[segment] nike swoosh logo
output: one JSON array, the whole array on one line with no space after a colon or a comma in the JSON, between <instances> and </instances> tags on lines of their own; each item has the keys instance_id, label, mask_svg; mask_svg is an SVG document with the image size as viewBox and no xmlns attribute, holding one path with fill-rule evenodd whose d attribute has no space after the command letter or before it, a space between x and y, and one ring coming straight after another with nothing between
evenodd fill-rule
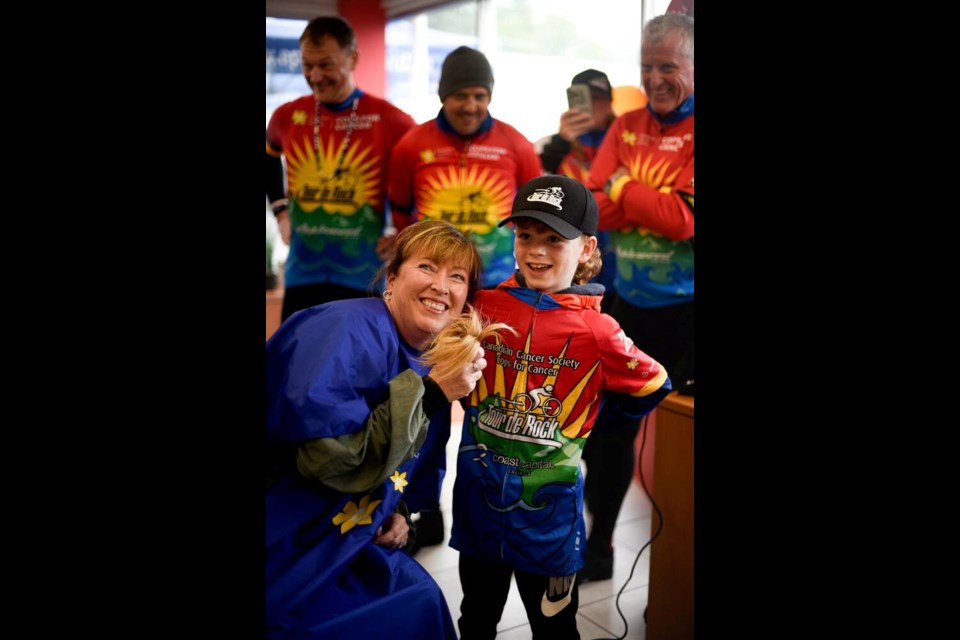
<instances>
[{"instance_id":1,"label":"nike swoosh logo","mask_svg":"<svg viewBox=\"0 0 960 640\"><path fill-rule=\"evenodd\" d=\"M569 589L564 597L560 600L555 602L551 601L547 598L547 591L544 592L541 602L541 610L544 616L549 617L553 617L565 608L572 601L572 586L574 582L576 573L574 574L570 589Z\"/></svg>"}]
</instances>

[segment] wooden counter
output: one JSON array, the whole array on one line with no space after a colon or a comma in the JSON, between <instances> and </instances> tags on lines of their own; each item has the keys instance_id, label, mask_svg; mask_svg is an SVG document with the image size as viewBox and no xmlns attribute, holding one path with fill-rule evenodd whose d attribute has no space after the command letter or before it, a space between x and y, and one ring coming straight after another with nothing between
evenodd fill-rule
<instances>
[{"instance_id":1,"label":"wooden counter","mask_svg":"<svg viewBox=\"0 0 960 640\"><path fill-rule=\"evenodd\" d=\"M651 547L646 636L647 640L692 640L694 636L693 582L694 544L694 450L694 398L672 392L656 408L657 430L654 457L654 479L653 498L663 514L663 529ZM654 510L651 534L657 531L659 520Z\"/></svg>"},{"instance_id":2,"label":"wooden counter","mask_svg":"<svg viewBox=\"0 0 960 640\"><path fill-rule=\"evenodd\" d=\"M283 288L278 286L276 289L266 291L266 339L268 340L275 331L279 328L282 311L283 295Z\"/></svg>"}]
</instances>

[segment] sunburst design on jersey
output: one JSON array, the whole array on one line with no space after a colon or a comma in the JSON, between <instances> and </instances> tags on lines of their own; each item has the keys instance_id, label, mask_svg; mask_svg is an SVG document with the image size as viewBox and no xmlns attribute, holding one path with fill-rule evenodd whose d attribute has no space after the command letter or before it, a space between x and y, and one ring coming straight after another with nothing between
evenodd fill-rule
<instances>
[{"instance_id":1,"label":"sunburst design on jersey","mask_svg":"<svg viewBox=\"0 0 960 640\"><path fill-rule=\"evenodd\" d=\"M560 402L561 408L558 414L552 416L558 423L560 433L570 439L586 437L589 429L584 430L584 425L595 401L589 402L576 416L572 416L575 407L580 399L583 392L601 362L597 360ZM513 404L513 408L508 408L507 413L516 413L516 405L512 400L527 391L527 367L517 372L511 391L506 394L504 366L498 357L494 372L493 395ZM471 403L476 407L481 397L485 398L489 396L485 378L481 377L471 395ZM555 388L559 373L547 375L539 387L551 385ZM556 357L563 359L572 338L571 334ZM527 335L524 351L530 353L532 333ZM555 371L562 372L566 368L556 367ZM561 440L560 445L565 444Z\"/></svg>"},{"instance_id":2,"label":"sunburst design on jersey","mask_svg":"<svg viewBox=\"0 0 960 640\"><path fill-rule=\"evenodd\" d=\"M513 191L500 176L493 174L491 167L475 164L467 170L456 167L448 167L444 170L428 177L418 194L419 211L427 218L445 220L456 225L462 230L485 234L496 228L496 224L511 210Z\"/></svg>"},{"instance_id":3,"label":"sunburst design on jersey","mask_svg":"<svg viewBox=\"0 0 960 640\"><path fill-rule=\"evenodd\" d=\"M669 158L661 157L651 166L654 155L647 155L644 160L643 154L639 153L630 161L629 173L632 178L663 193L671 193L674 183L681 170L679 167L669 174L666 173L670 168ZM653 231L644 227L630 227L620 230L625 233L633 231L643 236L656 235Z\"/></svg>"},{"instance_id":4,"label":"sunburst design on jersey","mask_svg":"<svg viewBox=\"0 0 960 640\"><path fill-rule=\"evenodd\" d=\"M381 179L378 156L372 155L372 148L368 146L361 149L359 143L351 143L344 155L339 175L336 175L342 140L329 137L320 145L320 171L317 170L317 158L311 143L300 146L295 141L287 155L287 173L289 190L303 210L308 213L322 206L328 213L338 213L349 216L359 210L365 202L375 208L380 205L380 191Z\"/></svg>"},{"instance_id":5,"label":"sunburst design on jersey","mask_svg":"<svg viewBox=\"0 0 960 640\"><path fill-rule=\"evenodd\" d=\"M575 162L571 162L564 160L558 168L558 173L572 177L584 184L586 184L589 178L589 169Z\"/></svg>"},{"instance_id":6,"label":"sunburst design on jersey","mask_svg":"<svg viewBox=\"0 0 960 640\"><path fill-rule=\"evenodd\" d=\"M680 168L675 169L672 173L666 174L670 167L669 159L664 157L659 158L651 167L653 156L649 155L644 159L642 154L637 154L630 163L630 174L632 178L654 189L672 188L676 179L680 172Z\"/></svg>"},{"instance_id":7,"label":"sunburst design on jersey","mask_svg":"<svg viewBox=\"0 0 960 640\"><path fill-rule=\"evenodd\" d=\"M623 142L630 146L634 146L636 142L637 138L637 134L629 130L625 130L621 135Z\"/></svg>"},{"instance_id":8,"label":"sunburst design on jersey","mask_svg":"<svg viewBox=\"0 0 960 640\"><path fill-rule=\"evenodd\" d=\"M587 426L587 419L597 400L593 398L575 414L575 408L600 364L598 359L561 398L551 394L544 397L541 392L551 385L556 389L556 381L577 373L575 369L564 366L553 368L559 373L546 375L537 389L527 389L529 363L521 370L515 370L513 362L497 357L494 373L494 394L488 394L486 379L482 376L470 396L469 425L477 440L477 448L489 446L495 450L501 447L494 445L485 445L480 441L479 432L491 433L516 446L531 447L525 451L529 460L542 459L549 460L548 464L535 474L520 474L520 501L526 505L524 509L540 509L550 505L535 498L546 482L576 482L583 438L589 437L592 425ZM517 372L510 393L505 392L505 370ZM564 358L572 338L572 333L556 357ZM530 406L529 399L536 395L542 400L535 406ZM527 335L524 351L530 353L531 335ZM550 441L545 437L544 428L551 431Z\"/></svg>"},{"instance_id":9,"label":"sunburst design on jersey","mask_svg":"<svg viewBox=\"0 0 960 640\"><path fill-rule=\"evenodd\" d=\"M468 431L459 448L460 463L483 465L475 470L488 482L492 478L497 485L490 496L481 498L487 508L502 514L516 510L549 513L556 508L556 495L551 488L556 485L575 485L579 480L579 464L584 440L590 436L592 425L586 423L591 412L597 409L599 394L593 389L587 390L602 361L598 358L592 365L577 358L566 358L575 335L572 331L559 350L542 346L532 351L532 331L521 345L511 342L487 357L494 366L492 371L485 371L470 395L464 421ZM650 394L660 388L667 378L662 369L660 374L632 395L638 397ZM497 474L507 472L501 485ZM623 343L630 339L621 331Z\"/></svg>"},{"instance_id":10,"label":"sunburst design on jersey","mask_svg":"<svg viewBox=\"0 0 960 640\"><path fill-rule=\"evenodd\" d=\"M298 109L292 113L292 123L295 125L302 125L306 124L307 120L307 115L306 111Z\"/></svg>"}]
</instances>

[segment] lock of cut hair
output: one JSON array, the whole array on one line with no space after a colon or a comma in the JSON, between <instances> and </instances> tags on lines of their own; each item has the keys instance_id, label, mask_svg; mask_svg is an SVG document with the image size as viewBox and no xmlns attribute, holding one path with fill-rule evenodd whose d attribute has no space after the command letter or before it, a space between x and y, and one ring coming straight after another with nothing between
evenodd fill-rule
<instances>
[{"instance_id":1,"label":"lock of cut hair","mask_svg":"<svg viewBox=\"0 0 960 640\"><path fill-rule=\"evenodd\" d=\"M421 356L421 363L431 367L431 377L442 378L447 377L474 360L477 346L485 339L492 338L499 344L500 340L499 331L507 331L518 336L517 331L507 324L501 322L489 323L484 320L476 309L468 305L466 311L453 322L438 333L431 345Z\"/></svg>"}]
</instances>

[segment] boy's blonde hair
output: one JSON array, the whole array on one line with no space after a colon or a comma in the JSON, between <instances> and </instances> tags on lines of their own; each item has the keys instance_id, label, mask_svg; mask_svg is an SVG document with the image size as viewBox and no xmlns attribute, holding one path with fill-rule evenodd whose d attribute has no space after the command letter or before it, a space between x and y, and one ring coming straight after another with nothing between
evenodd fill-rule
<instances>
[{"instance_id":1,"label":"boy's blonde hair","mask_svg":"<svg viewBox=\"0 0 960 640\"><path fill-rule=\"evenodd\" d=\"M574 274L573 284L585 284L600 272L602 267L602 256L599 246L585 263L579 264ZM592 237L585 234L586 237Z\"/></svg>"}]
</instances>

